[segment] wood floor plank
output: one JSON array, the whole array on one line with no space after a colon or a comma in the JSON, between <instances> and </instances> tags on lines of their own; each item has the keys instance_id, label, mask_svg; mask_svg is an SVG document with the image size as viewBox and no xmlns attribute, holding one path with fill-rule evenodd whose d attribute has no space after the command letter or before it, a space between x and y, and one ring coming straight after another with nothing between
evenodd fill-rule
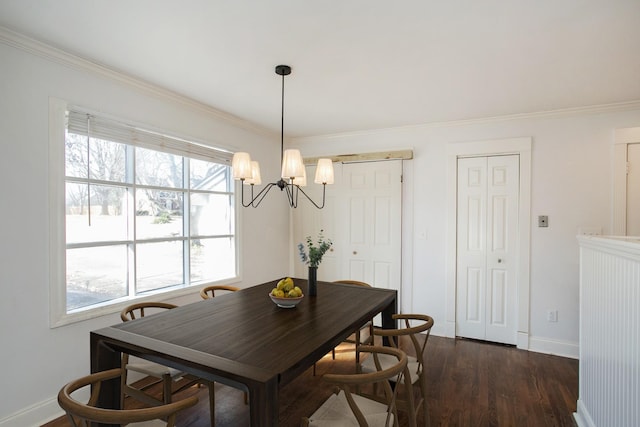
<instances>
[{"instance_id":1,"label":"wood floor plank","mask_svg":"<svg viewBox=\"0 0 640 427\"><path fill-rule=\"evenodd\" d=\"M462 339L452 339L432 336L427 345L425 365L428 385L427 404L431 426L495 427L575 427L573 416L578 396L578 360L519 350L513 347ZM322 382L321 375L328 372L345 373L354 371L353 347L346 343L338 348L335 361L330 354L318 362L316 376L309 370L281 390L279 417L281 427L298 427L302 417L311 414L332 392L331 386ZM244 404L242 392L216 383L216 427L240 427L249 425L248 406ZM175 399L196 395L201 399L197 406L181 414L179 427L207 427L209 423L207 387L193 387L178 394ZM48 427L69 427L67 420L61 418L44 425ZM401 427L408 426L402 413L400 419ZM419 424L423 421L421 410Z\"/></svg>"}]
</instances>

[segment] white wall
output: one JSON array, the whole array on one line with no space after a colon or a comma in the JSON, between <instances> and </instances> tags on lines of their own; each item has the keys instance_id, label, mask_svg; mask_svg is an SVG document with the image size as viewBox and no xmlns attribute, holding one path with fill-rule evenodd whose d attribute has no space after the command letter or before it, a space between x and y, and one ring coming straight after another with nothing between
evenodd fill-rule
<instances>
[{"instance_id":1,"label":"white wall","mask_svg":"<svg viewBox=\"0 0 640 427\"><path fill-rule=\"evenodd\" d=\"M435 322L433 334L448 335L445 325L446 291L447 215L447 144L524 137L532 138L530 315L529 346L531 350L577 357L579 328L578 251L576 236L581 227L601 227L604 234L610 233L612 220L612 150L614 129L640 125L640 107L637 103L630 109L621 112L606 107L496 119L411 127L298 139L291 142L309 156L316 156L413 148L414 156L405 175L403 216L406 220L403 227L403 295L412 295L409 301L403 301L403 309L433 315ZM551 323L546 320L546 309L558 309L558 323ZM537 228L537 215L549 215L549 228ZM426 239L418 237L426 233Z\"/></svg>"},{"instance_id":2,"label":"white wall","mask_svg":"<svg viewBox=\"0 0 640 427\"><path fill-rule=\"evenodd\" d=\"M0 302L0 364L3 368L2 380L3 390L0 400L0 427L37 425L61 414L56 398L59 388L69 380L89 373L89 331L121 322L116 314L53 329L49 328L48 185L48 106L50 97L59 98L74 104L165 130L170 134L209 142L232 150L247 149L261 159L264 176L278 175L279 136L241 125L237 120L226 120L211 109L152 88L136 85L126 79L117 79L105 72L89 70L80 63L73 65L62 55L49 52L27 41L20 49L0 31L0 180L3 189L0 213L0 284L2 288ZM243 280L237 285L250 286L287 274L288 259L278 255L289 251L288 232L288 207L275 195L263 203L258 211L241 211ZM195 289L193 294L173 301L178 304L199 300ZM33 49L37 54L26 53L23 49Z\"/></svg>"}]
</instances>

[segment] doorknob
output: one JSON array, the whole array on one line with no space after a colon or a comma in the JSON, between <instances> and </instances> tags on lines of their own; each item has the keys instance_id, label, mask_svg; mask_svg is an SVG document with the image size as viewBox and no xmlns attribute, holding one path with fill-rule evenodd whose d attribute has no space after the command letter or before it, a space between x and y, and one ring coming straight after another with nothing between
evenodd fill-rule
<instances>
[{"instance_id":1,"label":"doorknob","mask_svg":"<svg viewBox=\"0 0 640 427\"><path fill-rule=\"evenodd\" d=\"M353 251L353 255L357 255L357 251Z\"/></svg>"},{"instance_id":2,"label":"doorknob","mask_svg":"<svg viewBox=\"0 0 640 427\"><path fill-rule=\"evenodd\" d=\"M502 263L502 259L498 258L498 263Z\"/></svg>"}]
</instances>

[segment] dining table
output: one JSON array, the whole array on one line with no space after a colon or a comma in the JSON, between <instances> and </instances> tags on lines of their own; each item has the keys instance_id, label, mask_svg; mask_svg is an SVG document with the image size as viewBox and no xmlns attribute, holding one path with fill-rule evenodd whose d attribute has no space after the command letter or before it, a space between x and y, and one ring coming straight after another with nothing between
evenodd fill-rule
<instances>
[{"instance_id":1,"label":"dining table","mask_svg":"<svg viewBox=\"0 0 640 427\"><path fill-rule=\"evenodd\" d=\"M278 426L279 404L279 389L296 378L373 317L381 312L382 328L396 328L396 321L392 318L397 311L397 290L341 284L319 281L316 296L305 296L299 304L292 308L284 308L275 304L268 295L280 279L270 281L213 298L187 304L170 310L96 330L90 333L91 373L120 366L122 352L175 368L206 380L219 382L248 392L250 425L257 427ZM120 403L118 380L103 386L99 402L101 407L118 408ZM307 293L307 280L294 277L294 284Z\"/></svg>"}]
</instances>

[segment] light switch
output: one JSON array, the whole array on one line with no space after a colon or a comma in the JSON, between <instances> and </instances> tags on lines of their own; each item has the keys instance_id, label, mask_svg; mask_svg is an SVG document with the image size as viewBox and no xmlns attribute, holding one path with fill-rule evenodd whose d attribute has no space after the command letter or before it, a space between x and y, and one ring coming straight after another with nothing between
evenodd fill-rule
<instances>
[{"instance_id":1,"label":"light switch","mask_svg":"<svg viewBox=\"0 0 640 427\"><path fill-rule=\"evenodd\" d=\"M538 216L538 227L548 227L548 216L546 215L542 215Z\"/></svg>"}]
</instances>

